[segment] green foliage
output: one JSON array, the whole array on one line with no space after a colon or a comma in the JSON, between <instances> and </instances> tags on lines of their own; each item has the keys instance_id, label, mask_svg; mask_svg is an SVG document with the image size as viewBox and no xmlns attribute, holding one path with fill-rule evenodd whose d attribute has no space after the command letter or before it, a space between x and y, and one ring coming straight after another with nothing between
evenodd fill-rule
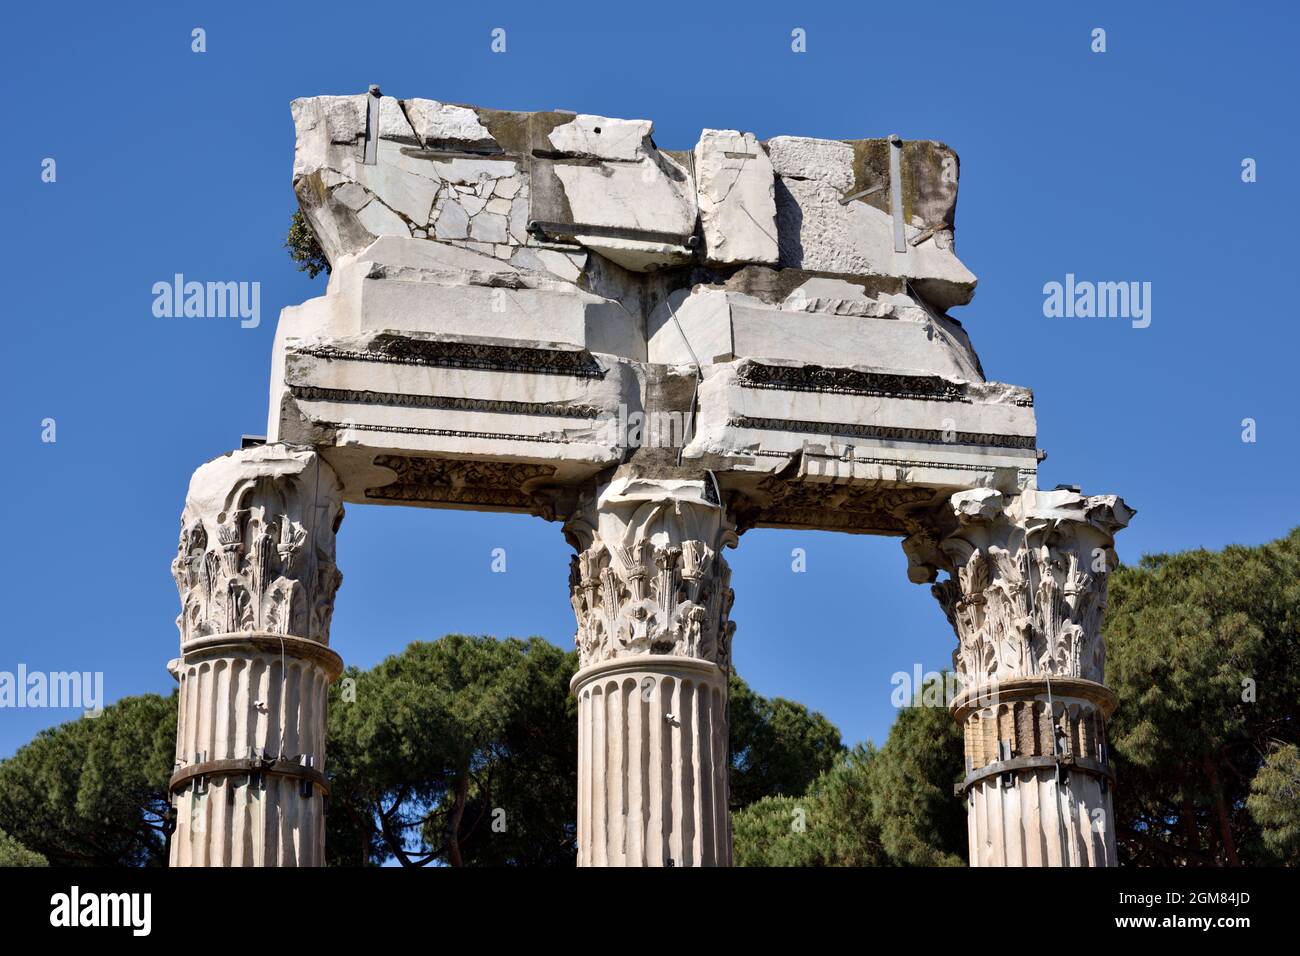
<instances>
[{"instance_id":1,"label":"green foliage","mask_svg":"<svg viewBox=\"0 0 1300 956\"><path fill-rule=\"evenodd\" d=\"M760 799L732 815L733 841L733 858L735 865L757 867L796 867L821 865L816 845L807 832L807 801L802 797L774 796Z\"/></svg>"},{"instance_id":2,"label":"green foliage","mask_svg":"<svg viewBox=\"0 0 1300 956\"><path fill-rule=\"evenodd\" d=\"M1117 773L1116 832L1125 863L1141 865L1300 864L1300 535L1300 529L1267 546L1153 556L1111 575L1107 676L1121 703L1108 728ZM416 643L367 672L351 669L356 701L331 691L329 766L333 787L327 819L327 852L333 865L375 864L394 858L406 865L571 865L574 857L577 764L574 702L567 688L577 658L537 638L522 641L451 635L433 643ZM821 715L787 699L764 699L733 675L730 690L733 822L736 863L751 866L902 866L962 864L966 851L965 807L951 793L964 772L961 733L945 708L902 709L883 747L860 746L845 753L838 730ZM96 719L80 719L43 732L0 766L0 861L80 865L155 865L165 861L166 784L173 760L177 701L150 695L118 701Z\"/></svg>"},{"instance_id":3,"label":"green foliage","mask_svg":"<svg viewBox=\"0 0 1300 956\"><path fill-rule=\"evenodd\" d=\"M807 832L814 849L805 865L828 866L877 866L886 864L887 858L880 841L879 819L875 811L876 775L881 754L869 744L856 746L834 767L815 781L805 798L808 808Z\"/></svg>"},{"instance_id":4,"label":"green foliage","mask_svg":"<svg viewBox=\"0 0 1300 956\"><path fill-rule=\"evenodd\" d=\"M1251 791L1247 804L1252 817L1261 830L1261 838L1267 853L1266 862L1291 866L1300 865L1300 749L1294 743L1276 748L1270 755L1251 781Z\"/></svg>"},{"instance_id":5,"label":"green foliage","mask_svg":"<svg viewBox=\"0 0 1300 956\"><path fill-rule=\"evenodd\" d=\"M1138 567L1118 569L1110 581L1110 607L1104 630L1108 646L1107 679L1121 701L1108 729L1118 782L1116 793L1117 837L1126 862L1142 865L1230 865L1266 862L1272 858L1253 807L1247 808L1254 778L1275 746L1300 743L1300 532L1298 528L1285 538L1257 547L1230 547L1218 553L1201 550L1145 557ZM1266 779L1260 793L1271 790Z\"/></svg>"},{"instance_id":6,"label":"green foliage","mask_svg":"<svg viewBox=\"0 0 1300 956\"><path fill-rule=\"evenodd\" d=\"M1164 866L1300 863L1300 565L1299 528L1285 538L1262 546L1146 557L1138 567L1117 569L1110 582L1110 611L1104 628L1108 649L1107 679L1121 701L1108 729L1118 783L1115 808L1117 837L1125 863ZM816 780L802 798L761 801L735 815L736 861L748 865L936 865L960 863L965 857L964 808L949 795L963 768L960 734L947 713L934 707L902 710L883 749L858 751ZM791 832L791 814L801 806L806 816L806 832Z\"/></svg>"},{"instance_id":7,"label":"green foliage","mask_svg":"<svg viewBox=\"0 0 1300 956\"><path fill-rule=\"evenodd\" d=\"M450 635L431 643L416 643L367 672L350 671L356 683L354 703L332 698L330 714L330 765L333 784L327 845L333 863L379 863L392 856L404 865L423 865L437 861L457 865L525 864L550 865L573 861L575 829L572 817L576 796L576 710L566 687L577 660L537 637L524 641Z\"/></svg>"},{"instance_id":8,"label":"green foliage","mask_svg":"<svg viewBox=\"0 0 1300 956\"><path fill-rule=\"evenodd\" d=\"M368 671L349 668L356 700L343 700L341 682L331 689L328 768L333 786L327 817L327 852L332 865L379 864L392 858L411 866L437 862L466 865L572 865L576 831L576 707L568 686L577 658L536 637L525 641L451 635L431 643L416 643ZM1 858L48 859L52 864L155 865L165 863L166 782L173 768L177 698L131 697L109 706L99 718L77 720L43 732L0 767L0 827L13 835L0 841ZM843 751L838 731L820 715L790 701L764 699L733 678L733 745L742 758L732 770L738 791L755 800L779 793L800 792Z\"/></svg>"},{"instance_id":9,"label":"green foliage","mask_svg":"<svg viewBox=\"0 0 1300 956\"><path fill-rule=\"evenodd\" d=\"M317 239L301 209L296 209L292 215L290 225L284 246L289 252L290 258L298 264L299 271L306 271L313 279L322 271L328 275L331 271L331 267Z\"/></svg>"},{"instance_id":10,"label":"green foliage","mask_svg":"<svg viewBox=\"0 0 1300 956\"><path fill-rule=\"evenodd\" d=\"M432 643L417 643L368 672L348 671L355 683L356 702L343 702L336 691L330 710L330 766L333 785L326 850L335 865L377 864L393 858L406 865L445 863L469 865L571 865L575 854L577 783L576 709L567 683L577 667L576 657L536 638L525 641L451 635ZM762 698L733 676L731 739L735 754L731 785L745 802L780 793L799 793L843 751L838 730L822 716L788 700Z\"/></svg>"},{"instance_id":11,"label":"green foliage","mask_svg":"<svg viewBox=\"0 0 1300 956\"><path fill-rule=\"evenodd\" d=\"M515 692L518 696L502 736L507 748L501 752L491 789L475 788L466 815L476 818L486 815L487 823L471 834L465 853L478 865L556 866L573 864L576 848L577 768L578 759L576 702L568 685L579 664L576 651L567 653L536 637L530 645L530 661ZM503 809L505 831L491 829L493 808Z\"/></svg>"},{"instance_id":12,"label":"green foliage","mask_svg":"<svg viewBox=\"0 0 1300 956\"><path fill-rule=\"evenodd\" d=\"M814 780L802 798L785 796L757 801L733 815L734 855L738 866L913 866L962 865L966 846L965 810L951 791L963 774L962 734L945 708L916 706L901 710L884 747L878 750L869 745L855 747Z\"/></svg>"},{"instance_id":13,"label":"green foliage","mask_svg":"<svg viewBox=\"0 0 1300 956\"><path fill-rule=\"evenodd\" d=\"M166 786L174 764L176 720L176 695L166 698L154 695L125 698L105 708L99 718L84 717L41 732L36 738L0 765L0 826L13 840L56 865L161 865L165 863L164 818L168 807Z\"/></svg>"},{"instance_id":14,"label":"green foliage","mask_svg":"<svg viewBox=\"0 0 1300 956\"><path fill-rule=\"evenodd\" d=\"M43 867L48 866L48 861L41 855L27 849L0 829L0 867Z\"/></svg>"},{"instance_id":15,"label":"green foliage","mask_svg":"<svg viewBox=\"0 0 1300 956\"><path fill-rule=\"evenodd\" d=\"M844 749L838 729L820 713L810 711L803 705L781 697L765 698L753 692L746 683L733 673L729 683L729 735L731 752L730 801L733 810L744 807L766 796L801 795L818 775L831 768Z\"/></svg>"},{"instance_id":16,"label":"green foliage","mask_svg":"<svg viewBox=\"0 0 1300 956\"><path fill-rule=\"evenodd\" d=\"M945 707L916 707L902 709L876 762L872 779L872 807L884 852L891 864L914 866L965 865L967 852L966 808L952 790L964 777L964 742L962 732Z\"/></svg>"}]
</instances>

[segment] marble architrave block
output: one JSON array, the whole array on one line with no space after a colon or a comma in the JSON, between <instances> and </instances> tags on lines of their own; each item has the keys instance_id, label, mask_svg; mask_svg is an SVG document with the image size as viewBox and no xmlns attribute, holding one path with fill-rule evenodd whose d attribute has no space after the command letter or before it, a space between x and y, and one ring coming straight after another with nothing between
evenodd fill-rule
<instances>
[{"instance_id":1,"label":"marble architrave block","mask_svg":"<svg viewBox=\"0 0 1300 956\"><path fill-rule=\"evenodd\" d=\"M727 490L759 502L749 509L758 523L803 527L839 521L841 508L767 508L770 494L757 486L787 474L854 487L856 495L885 484L931 489L938 497L971 487L1030 488L1035 480L1038 455L1028 391L988 382L964 327L945 310L970 301L975 277L959 262L953 245L959 164L951 149L930 141L836 140L780 135L764 142L745 130L705 129L690 152L656 145L652 122L555 111L534 114L382 95L378 92L296 99L294 181L305 214L333 270L325 296L284 310L274 348L267 440L311 443L338 472L348 500L550 512L556 498L570 498L642 448L623 423L638 419L677 419L683 461L713 472ZM895 220L901 220L906 247L895 249ZM779 497L801 493L783 477Z\"/></svg>"}]
</instances>

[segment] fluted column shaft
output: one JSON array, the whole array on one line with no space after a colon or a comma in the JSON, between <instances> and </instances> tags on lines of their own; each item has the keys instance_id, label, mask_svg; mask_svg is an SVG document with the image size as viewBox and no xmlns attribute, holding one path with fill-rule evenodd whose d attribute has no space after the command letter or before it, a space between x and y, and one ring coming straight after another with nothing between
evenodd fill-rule
<instances>
[{"instance_id":1,"label":"fluted column shaft","mask_svg":"<svg viewBox=\"0 0 1300 956\"><path fill-rule=\"evenodd\" d=\"M329 786L324 774L328 687L341 673L342 661L327 645L333 598L342 577L334 566L334 535L342 515L339 481L330 468L308 449L275 444L247 449L213 460L196 471L187 496L178 555L172 566L181 596L181 656L168 666L180 684L176 766L170 785L175 816L170 855L171 866L311 866L324 864L325 799Z\"/></svg>"},{"instance_id":2,"label":"fluted column shaft","mask_svg":"<svg viewBox=\"0 0 1300 956\"><path fill-rule=\"evenodd\" d=\"M283 657L280 636L261 633L224 635L188 643L176 667L180 700L177 741L177 770L172 782L177 824L171 843L171 866L316 866L324 864L324 766L328 686L341 673L342 661L332 652L315 643L286 636Z\"/></svg>"},{"instance_id":3,"label":"fluted column shaft","mask_svg":"<svg viewBox=\"0 0 1300 956\"><path fill-rule=\"evenodd\" d=\"M1115 496L1086 497L1070 489L1005 494L986 488L955 494L934 518L934 530L913 535L905 542L915 582L933 581L941 569L949 576L932 587L959 639L953 663L963 690L949 706L964 731L966 776L959 789L968 806L969 863L973 866L1111 866L1117 863L1112 803L1113 780L1106 743L1106 721L1117 703L1114 694L1103 685L1105 652L1101 630L1108 574L1117 564L1112 538L1135 513Z\"/></svg>"},{"instance_id":4,"label":"fluted column shaft","mask_svg":"<svg viewBox=\"0 0 1300 956\"><path fill-rule=\"evenodd\" d=\"M578 828L579 866L725 866L731 863L730 823L728 817L726 679L716 665L684 658L675 662L667 657L644 666L632 660L599 665L579 673L573 682L578 701L579 765Z\"/></svg>"},{"instance_id":5,"label":"fluted column shaft","mask_svg":"<svg viewBox=\"0 0 1300 956\"><path fill-rule=\"evenodd\" d=\"M729 571L720 549L735 543L734 532L703 481L619 479L604 487L565 528L580 553L573 558L571 585L581 665L571 684L578 701L578 865L583 866L728 866L732 858L729 814L727 692L731 640Z\"/></svg>"}]
</instances>

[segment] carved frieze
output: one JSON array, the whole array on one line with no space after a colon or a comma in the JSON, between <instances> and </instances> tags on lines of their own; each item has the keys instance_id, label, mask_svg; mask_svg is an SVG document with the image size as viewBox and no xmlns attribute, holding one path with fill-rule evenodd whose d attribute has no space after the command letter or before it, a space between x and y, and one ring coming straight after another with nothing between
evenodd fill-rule
<instances>
[{"instance_id":1,"label":"carved frieze","mask_svg":"<svg viewBox=\"0 0 1300 956\"><path fill-rule=\"evenodd\" d=\"M603 413L597 406L567 404L555 402L530 402L458 396L411 394L352 389L343 389L294 385L289 389L294 398L304 401L314 401L388 406L404 408L496 413L586 419L594 419Z\"/></svg>"},{"instance_id":2,"label":"carved frieze","mask_svg":"<svg viewBox=\"0 0 1300 956\"><path fill-rule=\"evenodd\" d=\"M345 348L328 345L305 345L295 348L301 354L336 361L354 361L445 368L519 372L599 379L604 377L605 370L589 351L576 349L553 349L447 340L423 339L397 335L379 335L365 348Z\"/></svg>"},{"instance_id":3,"label":"carved frieze","mask_svg":"<svg viewBox=\"0 0 1300 956\"><path fill-rule=\"evenodd\" d=\"M738 370L737 381L744 388L931 401L967 403L986 400L991 393L1002 393L1006 402L1021 407L1033 407L1033 395L1028 390L987 383L974 383L950 380L939 375L908 374L899 372L878 372L842 367L807 364L775 365L750 360L742 363Z\"/></svg>"},{"instance_id":4,"label":"carved frieze","mask_svg":"<svg viewBox=\"0 0 1300 956\"><path fill-rule=\"evenodd\" d=\"M904 441L924 443L1032 450L1036 449L1036 438L1031 435L1016 435L993 433L980 433L916 427L889 426L858 422L853 423L735 416L728 420L728 426L762 431L782 431L840 436L882 441Z\"/></svg>"},{"instance_id":5,"label":"carved frieze","mask_svg":"<svg viewBox=\"0 0 1300 956\"><path fill-rule=\"evenodd\" d=\"M936 375L912 375L861 371L848 368L807 365L772 365L750 361L739 367L738 379L742 387L791 391L806 391L881 397L921 399L935 401L967 401L965 390L961 383L950 381Z\"/></svg>"},{"instance_id":6,"label":"carved frieze","mask_svg":"<svg viewBox=\"0 0 1300 956\"><path fill-rule=\"evenodd\" d=\"M528 509L532 507L531 484L555 474L554 466L507 462L381 455L374 458L374 464L395 471L396 477L390 484L366 489L366 497L379 500L481 505Z\"/></svg>"},{"instance_id":7,"label":"carved frieze","mask_svg":"<svg viewBox=\"0 0 1300 956\"><path fill-rule=\"evenodd\" d=\"M846 484L836 484L771 475L759 482L754 495L735 495L732 504L738 525L745 530L757 525L774 526L811 527L854 532L906 534L915 529L907 513L931 502L935 496L934 490L920 487L902 487L878 482Z\"/></svg>"}]
</instances>

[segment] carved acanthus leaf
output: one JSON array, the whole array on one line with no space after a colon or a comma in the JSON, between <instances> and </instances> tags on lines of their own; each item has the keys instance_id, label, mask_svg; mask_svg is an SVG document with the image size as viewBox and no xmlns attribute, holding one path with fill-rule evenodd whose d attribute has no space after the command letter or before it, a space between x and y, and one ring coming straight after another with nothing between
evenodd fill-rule
<instances>
[{"instance_id":1,"label":"carved acanthus leaf","mask_svg":"<svg viewBox=\"0 0 1300 956\"><path fill-rule=\"evenodd\" d=\"M951 501L949 533L917 534L904 545L913 561L913 580L933 579L937 571L946 570L949 576L931 588L960 640L952 662L964 681L973 683L1045 674L1104 682L1105 651L1101 631L1108 573L1118 562L1113 550L1113 534L1125 525L1134 512L1113 495L1088 498L1069 490L1046 492L1030 490L1009 498L987 488L956 494Z\"/></svg>"},{"instance_id":2,"label":"carved acanthus leaf","mask_svg":"<svg viewBox=\"0 0 1300 956\"><path fill-rule=\"evenodd\" d=\"M597 512L590 523L589 544L571 559L571 599L577 622L576 640L582 666L635 655L676 655L711 661L728 670L734 624L728 619L733 599L729 568L719 549L734 542L734 534L723 519L721 508L701 491L698 497L673 496L682 489L672 487L662 500L654 501L653 490L643 482L629 494L604 495L592 508Z\"/></svg>"},{"instance_id":3,"label":"carved acanthus leaf","mask_svg":"<svg viewBox=\"0 0 1300 956\"><path fill-rule=\"evenodd\" d=\"M279 444L244 449L205 464L194 474L182 519L179 547L172 566L182 605L177 622L182 643L201 637L225 633L253 631L296 636L327 643L334 597L342 577L334 562L334 535L342 516L341 487L333 471L312 452Z\"/></svg>"}]
</instances>

